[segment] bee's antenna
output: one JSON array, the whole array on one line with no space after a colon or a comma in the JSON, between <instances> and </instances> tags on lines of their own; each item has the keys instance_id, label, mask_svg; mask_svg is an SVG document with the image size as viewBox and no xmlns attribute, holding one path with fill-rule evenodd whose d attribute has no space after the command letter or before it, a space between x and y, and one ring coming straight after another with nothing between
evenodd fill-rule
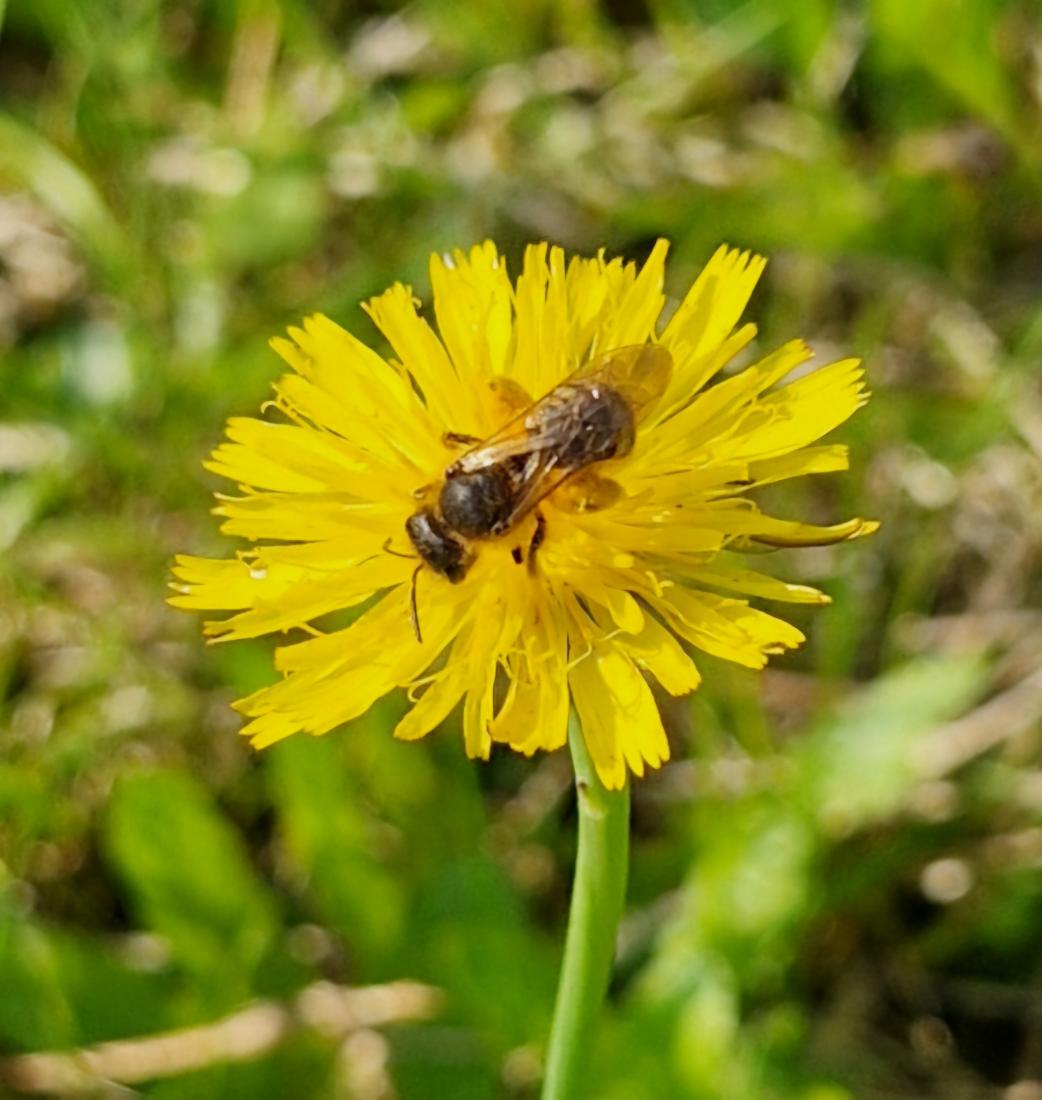
<instances>
[{"instance_id":1,"label":"bee's antenna","mask_svg":"<svg viewBox=\"0 0 1042 1100\"><path fill-rule=\"evenodd\" d=\"M382 551L394 556L411 560L415 560L416 555L409 554L394 550L391 546L393 536L389 536L382 545Z\"/></svg>"},{"instance_id":2,"label":"bee's antenna","mask_svg":"<svg viewBox=\"0 0 1042 1100\"><path fill-rule=\"evenodd\" d=\"M421 644L423 640L419 620L417 598L417 584L418 576L423 567L423 562L421 561L412 574L410 599L410 620L417 642Z\"/></svg>"},{"instance_id":3,"label":"bee's antenna","mask_svg":"<svg viewBox=\"0 0 1042 1100\"><path fill-rule=\"evenodd\" d=\"M472 446L481 442L481 438L473 435L450 431L448 431L442 434L442 442L447 446Z\"/></svg>"}]
</instances>

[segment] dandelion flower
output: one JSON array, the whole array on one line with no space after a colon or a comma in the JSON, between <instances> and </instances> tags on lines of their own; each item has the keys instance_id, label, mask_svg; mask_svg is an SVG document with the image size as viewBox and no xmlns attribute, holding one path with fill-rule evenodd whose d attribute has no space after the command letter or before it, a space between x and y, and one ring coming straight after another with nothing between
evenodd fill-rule
<instances>
[{"instance_id":1,"label":"dandelion flower","mask_svg":"<svg viewBox=\"0 0 1042 1100\"><path fill-rule=\"evenodd\" d=\"M751 254L720 247L666 323L660 327L666 242L659 241L642 267L605 257L567 259L559 247L529 246L515 282L492 242L430 260L435 327L424 318L410 288L397 284L364 307L391 347L386 359L324 316L313 316L271 345L292 369L274 385L277 419L233 418L207 467L238 485L235 495L217 495L223 531L252 543L229 560L178 557L173 605L233 613L204 625L211 640L226 641L303 629L308 635L274 651L281 680L234 704L249 719L242 732L259 748L301 731L319 736L357 717L393 688L407 688L412 705L394 730L399 739L420 739L461 704L466 752L485 759L497 741L526 754L563 746L573 705L598 774L609 789L664 763L670 752L649 679L674 696L693 691L700 680L692 649L754 668L805 640L798 629L748 600L827 603L825 595L745 568L733 552L752 546L824 545L868 534L876 524L857 518L827 528L768 516L750 498L750 490L794 476L846 469L843 445L811 445L847 419L867 398L857 360L841 360L785 380L812 357L800 340L721 380L721 371L755 338L754 325L736 326L766 262ZM420 638L411 623L411 588L417 566L405 526L422 496L460 456L460 440L487 440L516 414L519 393L538 399L595 356L639 345L660 345L672 360L669 381L641 421L630 451L595 468L619 490L606 501L583 500L568 478L507 534L473 541L473 562L457 582L424 565L415 577ZM350 607L362 610L350 625L328 630L328 615ZM525 561L537 522L545 525L535 562Z\"/></svg>"}]
</instances>

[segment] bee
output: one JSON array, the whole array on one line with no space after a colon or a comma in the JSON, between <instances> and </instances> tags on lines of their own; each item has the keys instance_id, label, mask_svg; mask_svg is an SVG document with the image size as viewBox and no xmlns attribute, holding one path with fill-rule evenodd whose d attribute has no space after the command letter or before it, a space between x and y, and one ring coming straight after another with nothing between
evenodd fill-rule
<instances>
[{"instance_id":1,"label":"bee","mask_svg":"<svg viewBox=\"0 0 1042 1100\"><path fill-rule=\"evenodd\" d=\"M672 373L672 356L659 344L625 346L589 360L536 402L531 402L517 384L507 378L493 382L501 397L522 410L486 441L448 432L445 441L470 447L446 468L440 481L419 491L426 503L405 521L406 532L421 562L413 576L412 619L417 638L421 638L416 609L416 577L425 564L455 584L463 580L476 558L476 542L499 539L511 532L535 510L536 527L528 548L528 566L534 569L535 555L545 536L545 520L537 505L559 488L585 471L590 491L585 498L585 508L603 506L620 492L613 482L591 476L590 466L629 454L635 443L637 428L647 410L664 393ZM514 549L514 561L523 561L519 547Z\"/></svg>"}]
</instances>

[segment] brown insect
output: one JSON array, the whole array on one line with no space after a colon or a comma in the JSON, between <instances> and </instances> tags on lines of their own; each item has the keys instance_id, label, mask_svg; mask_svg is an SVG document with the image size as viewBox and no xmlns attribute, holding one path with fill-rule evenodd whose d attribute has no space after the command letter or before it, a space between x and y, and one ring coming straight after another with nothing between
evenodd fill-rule
<instances>
[{"instance_id":1,"label":"brown insect","mask_svg":"<svg viewBox=\"0 0 1042 1100\"><path fill-rule=\"evenodd\" d=\"M426 503L406 521L406 531L421 561L413 577L412 616L417 638L421 638L416 609L416 578L424 564L454 583L462 581L476 557L476 543L501 538L517 527L547 496L585 471L589 492L584 494L587 507L602 507L618 497L618 485L593 474L589 467L631 452L642 416L666 389L672 372L671 354L661 345L647 344L623 347L589 360L485 441L448 432L445 441L470 445L470 449L448 466L439 482L421 491ZM545 518L537 510L535 531L528 547L528 564L533 569L536 553L545 536ZM515 382L498 383L519 405L525 399ZM514 550L515 561L523 561L519 547Z\"/></svg>"}]
</instances>

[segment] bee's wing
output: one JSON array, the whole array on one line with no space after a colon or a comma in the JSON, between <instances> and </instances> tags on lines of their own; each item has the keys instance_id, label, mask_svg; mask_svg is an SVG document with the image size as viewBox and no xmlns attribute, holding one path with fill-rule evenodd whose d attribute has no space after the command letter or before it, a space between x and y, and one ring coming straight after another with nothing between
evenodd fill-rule
<instances>
[{"instance_id":1,"label":"bee's wing","mask_svg":"<svg viewBox=\"0 0 1042 1100\"><path fill-rule=\"evenodd\" d=\"M579 426L568 408L559 408L558 396L556 387L537 401L531 403L491 436L462 455L453 466L459 472L472 472L506 460L539 453L549 449L555 449L571 441Z\"/></svg>"},{"instance_id":2,"label":"bee's wing","mask_svg":"<svg viewBox=\"0 0 1042 1100\"><path fill-rule=\"evenodd\" d=\"M665 391L671 378L673 362L670 352L661 345L645 344L622 347L593 358L578 368L561 383L471 454L483 465L524 454L530 455L521 479L523 488L506 523L508 530L542 500L577 475L590 477L589 471L557 470L558 455L566 452L583 425L567 406L556 406L559 386L583 381L600 382L620 393L630 406L637 422ZM600 479L604 483L599 493L590 492L586 506L603 507L609 499L613 502L621 491L615 483ZM540 424L540 429L531 431L527 424Z\"/></svg>"},{"instance_id":3,"label":"bee's wing","mask_svg":"<svg viewBox=\"0 0 1042 1100\"><path fill-rule=\"evenodd\" d=\"M549 448L560 447L569 429L567 409L559 417L552 414L559 386L584 381L599 381L619 392L631 407L638 424L649 407L665 392L672 374L672 356L663 345L645 344L622 347L595 357L580 366L544 396L521 411L490 437L463 455L456 464L459 471L471 472L510 458ZM534 431L529 424L539 424Z\"/></svg>"},{"instance_id":4,"label":"bee's wing","mask_svg":"<svg viewBox=\"0 0 1042 1100\"><path fill-rule=\"evenodd\" d=\"M580 366L565 380L569 383L584 381L600 381L620 393L630 406L638 423L649 408L665 391L671 378L673 363L671 353L663 346L658 344L627 345L594 357Z\"/></svg>"},{"instance_id":5,"label":"bee's wing","mask_svg":"<svg viewBox=\"0 0 1042 1100\"><path fill-rule=\"evenodd\" d=\"M557 489L570 475L571 471L557 472L557 455L551 451L544 450L532 453L522 475L519 490L510 512L501 524L503 532L510 530L544 499Z\"/></svg>"},{"instance_id":6,"label":"bee's wing","mask_svg":"<svg viewBox=\"0 0 1042 1100\"><path fill-rule=\"evenodd\" d=\"M550 429L534 431L525 428L525 415L521 415L487 440L477 445L463 455L450 467L450 471L469 473L512 459L539 454L558 444L561 437Z\"/></svg>"}]
</instances>

